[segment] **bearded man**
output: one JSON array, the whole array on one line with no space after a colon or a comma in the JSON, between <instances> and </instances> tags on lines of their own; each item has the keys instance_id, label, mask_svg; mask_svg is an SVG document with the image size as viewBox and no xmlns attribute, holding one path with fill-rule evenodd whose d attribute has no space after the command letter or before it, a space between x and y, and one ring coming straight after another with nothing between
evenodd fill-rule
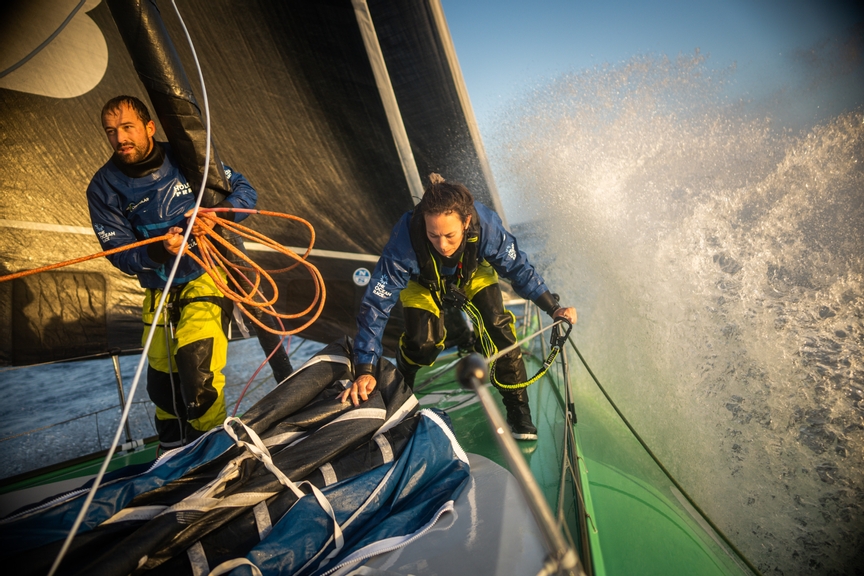
<instances>
[{"instance_id":1,"label":"bearded man","mask_svg":"<svg viewBox=\"0 0 864 576\"><path fill-rule=\"evenodd\" d=\"M143 344L150 330L156 330L148 354L147 392L156 406L155 424L162 447L168 449L188 443L223 422L226 416L223 369L227 359L227 332L232 306L205 271L189 257L181 258L164 313L155 318L155 309L162 295L174 258L179 250L188 212L195 206L196 196L172 155L169 144L155 141L156 127L146 106L136 97L122 95L108 100L101 112L102 126L114 153L92 179L86 192L93 229L105 250L128 245L143 239L169 234L168 239L107 256L114 266L128 275L136 275L145 292L142 315L144 325ZM225 166L225 174L232 191L217 207L254 208L258 194L242 175ZM275 358L283 374L274 374L278 381L292 372L282 344ZM240 213L227 213L238 221L247 215ZM190 238L189 248L195 250L194 238Z\"/></svg>"}]
</instances>

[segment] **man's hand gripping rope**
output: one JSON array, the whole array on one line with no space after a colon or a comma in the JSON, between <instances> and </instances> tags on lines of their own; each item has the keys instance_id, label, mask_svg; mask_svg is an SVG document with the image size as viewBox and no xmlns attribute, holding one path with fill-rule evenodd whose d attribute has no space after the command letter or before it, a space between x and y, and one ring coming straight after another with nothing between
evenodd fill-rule
<instances>
[{"instance_id":1,"label":"man's hand gripping rope","mask_svg":"<svg viewBox=\"0 0 864 576\"><path fill-rule=\"evenodd\" d=\"M192 233L196 240L200 258L187 246L184 252L206 271L223 294L237 304L241 311L261 329L282 336L292 335L305 329L315 322L322 312L326 297L326 290L323 279L317 268L306 260L312 249L315 239L314 229L308 221L296 216L263 210L228 208L203 208L198 211ZM298 222L306 226L311 234L307 249L302 256L262 234L247 227L217 216L216 212L238 212L276 217ZM278 314L272 307L278 298L278 287L270 274L290 271L300 265L304 265L312 276L315 292L312 302L305 310L292 314ZM248 240L257 242L296 261L288 267L275 270L264 270L241 250L223 238L218 232L218 226ZM299 327L289 330L275 330L267 326L252 314L246 307L255 307L279 320L300 318L314 311L312 317ZM261 292L262 279L272 289L272 295L268 300ZM230 285L216 272L217 268L236 272L227 274ZM217 244L237 258L233 261L217 248ZM241 286L237 278L242 278L250 286ZM234 264L237 260L244 262L249 266ZM248 272L254 273L254 281L249 279ZM191 217L191 210L185 215Z\"/></svg>"},{"instance_id":2,"label":"man's hand gripping rope","mask_svg":"<svg viewBox=\"0 0 864 576\"><path fill-rule=\"evenodd\" d=\"M305 329L315 322L322 312L326 296L326 291L322 276L315 266L306 260L311 252L315 238L314 230L309 222L297 216L263 210L228 208L201 208L194 223L192 233L199 248L200 257L187 247L183 252L205 269L225 296L237 303L242 312L262 329L283 336L292 335ZM215 212L239 212L276 217L299 222L310 230L310 240L307 248L302 256L252 229L216 216ZM312 277L315 288L315 294L311 303L305 310L294 314L278 314L271 308L278 298L278 289L271 275L291 270L300 265L305 266ZM183 228L173 227L166 234L86 256L29 270L25 270L0 277L0 283L122 252L160 241L170 254L176 255L182 243ZM257 242L295 261L290 266L276 270L264 270L241 251L219 235L217 225L249 240ZM246 307L256 307L280 320L300 318L314 311L312 317L302 325L292 330L275 330L265 325L248 311ZM249 266L235 265L216 248L218 244ZM261 293L262 278L272 288L272 298L266 299ZM219 267L236 273L227 275L232 286L228 285L215 270ZM241 286L235 276L248 282L248 287ZM254 281L241 272L252 272ZM191 217L192 209L185 215Z\"/></svg>"}]
</instances>

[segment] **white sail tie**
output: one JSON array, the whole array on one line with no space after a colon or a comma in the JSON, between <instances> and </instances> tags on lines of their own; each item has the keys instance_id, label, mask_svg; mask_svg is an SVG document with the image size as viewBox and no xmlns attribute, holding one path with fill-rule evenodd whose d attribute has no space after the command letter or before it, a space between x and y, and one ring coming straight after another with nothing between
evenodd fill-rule
<instances>
[{"instance_id":1,"label":"white sail tie","mask_svg":"<svg viewBox=\"0 0 864 576\"><path fill-rule=\"evenodd\" d=\"M333 521L334 531L333 535L336 547L336 551L341 550L344 544L344 539L341 528L336 519L334 510L328 500L318 488L307 481L296 484L292 481L275 465L269 452L257 434L236 417L227 417L222 426L238 446L247 450L257 459L263 463L267 469L273 473L282 484L290 489L299 500L306 495L298 487L304 484L308 485L321 508L330 516ZM251 440L252 444L239 439L230 423L237 422L243 427Z\"/></svg>"}]
</instances>

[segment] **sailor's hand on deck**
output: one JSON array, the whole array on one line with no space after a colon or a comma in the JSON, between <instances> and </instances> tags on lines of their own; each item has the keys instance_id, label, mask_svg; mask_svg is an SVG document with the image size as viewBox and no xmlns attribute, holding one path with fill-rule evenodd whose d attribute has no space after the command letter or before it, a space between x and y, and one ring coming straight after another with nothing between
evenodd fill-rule
<instances>
[{"instance_id":1,"label":"sailor's hand on deck","mask_svg":"<svg viewBox=\"0 0 864 576\"><path fill-rule=\"evenodd\" d=\"M343 403L350 397L354 407L359 406L360 400L367 401L369 396L375 388L377 384L375 377L367 374L357 378L349 389L345 390L340 398Z\"/></svg>"},{"instance_id":2,"label":"sailor's hand on deck","mask_svg":"<svg viewBox=\"0 0 864 576\"><path fill-rule=\"evenodd\" d=\"M183 240L183 229L178 227L171 227L166 234L172 235L163 241L163 245L166 251L175 256L178 252Z\"/></svg>"},{"instance_id":3,"label":"sailor's hand on deck","mask_svg":"<svg viewBox=\"0 0 864 576\"><path fill-rule=\"evenodd\" d=\"M575 324L577 321L577 313L575 308L571 307L564 308L563 307L556 310L553 315L553 319L557 319L561 318L567 320L571 324Z\"/></svg>"}]
</instances>

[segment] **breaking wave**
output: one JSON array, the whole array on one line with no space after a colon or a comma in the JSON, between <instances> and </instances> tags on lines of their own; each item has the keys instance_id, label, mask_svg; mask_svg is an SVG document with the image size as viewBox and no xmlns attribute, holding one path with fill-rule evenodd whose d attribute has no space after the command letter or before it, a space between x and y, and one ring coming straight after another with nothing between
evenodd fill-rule
<instances>
[{"instance_id":1,"label":"breaking wave","mask_svg":"<svg viewBox=\"0 0 864 576\"><path fill-rule=\"evenodd\" d=\"M766 574L852 574L864 567L864 164L864 111L847 112L797 134L776 126L768 114L726 96L735 69L711 70L700 54L673 59L642 55L622 64L561 76L527 95L506 112L489 144L501 189L512 192L511 210L542 223L546 279L579 309L578 342L601 381L674 474L738 547Z\"/></svg>"}]
</instances>

